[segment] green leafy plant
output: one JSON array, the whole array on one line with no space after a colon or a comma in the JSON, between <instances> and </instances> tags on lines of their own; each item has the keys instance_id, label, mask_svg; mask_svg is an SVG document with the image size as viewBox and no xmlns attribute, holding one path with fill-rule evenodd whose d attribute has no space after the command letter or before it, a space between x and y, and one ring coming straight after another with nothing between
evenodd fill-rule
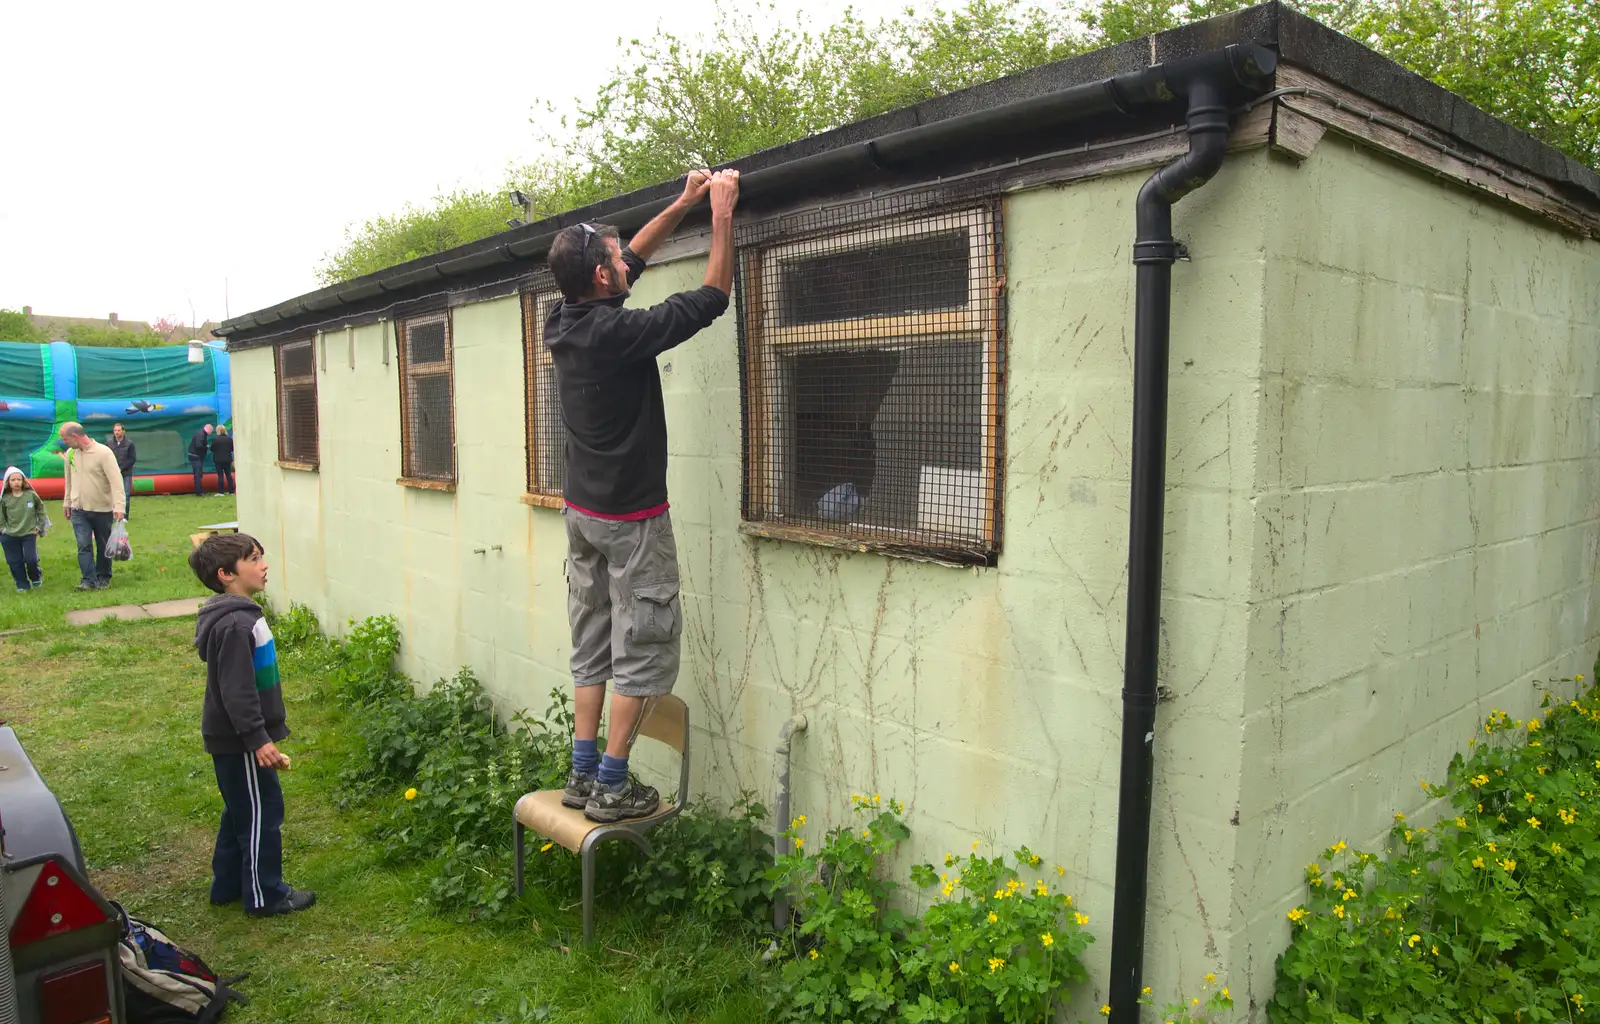
<instances>
[{"instance_id":1,"label":"green leafy plant","mask_svg":"<svg viewBox=\"0 0 1600 1024\"><path fill-rule=\"evenodd\" d=\"M652 855L633 864L624 881L624 890L632 899L669 913L694 913L712 923L760 928L770 927L771 887L768 874L773 862L773 838L761 828L767 812L751 792L744 792L726 815L699 804L651 833Z\"/></svg>"},{"instance_id":2,"label":"green leafy plant","mask_svg":"<svg viewBox=\"0 0 1600 1024\"><path fill-rule=\"evenodd\" d=\"M1422 789L1448 806L1432 828L1415 825L1396 813L1387 853L1364 852L1337 841L1306 869L1307 901L1288 911L1295 935L1278 964L1278 990L1268 1012L1273 1021L1403 1020L1423 1023L1466 1020L1548 1021L1576 1019L1600 994L1600 860L1594 860L1600 815L1600 693L1592 685L1570 701L1546 693L1543 714L1521 722L1496 709L1465 756L1454 757L1443 785L1422 781Z\"/></svg>"},{"instance_id":3,"label":"green leafy plant","mask_svg":"<svg viewBox=\"0 0 1600 1024\"><path fill-rule=\"evenodd\" d=\"M815 853L805 852L805 816L797 817L784 834L795 849L773 866L772 881L795 892L799 924L788 937L790 953L772 990L771 1007L778 1020L953 1022L960 1024L1017 1024L1050 1018L1071 984L1085 977L1080 955L1093 939L1084 929L1089 918L1073 908L1071 897L1054 888L1037 855L1022 847L1011 858L947 855L944 873L925 863L912 868L911 878L922 889L939 888L932 905L920 916L904 913L892 904L900 886L886 879L883 866L909 834L900 803L891 799L886 806L877 795L852 799L858 822L830 830Z\"/></svg>"},{"instance_id":4,"label":"green leafy plant","mask_svg":"<svg viewBox=\"0 0 1600 1024\"><path fill-rule=\"evenodd\" d=\"M1214 974L1207 974L1201 983L1200 994L1185 999L1180 998L1163 1006L1159 1011L1159 1019L1166 1024L1210 1024L1219 1019L1218 1015L1232 1009L1234 1004L1229 987L1214 988L1217 980ZM1151 988L1146 987L1138 1001L1140 1005L1155 1007ZM1102 1015L1110 1015L1110 1004L1101 1007Z\"/></svg>"}]
</instances>

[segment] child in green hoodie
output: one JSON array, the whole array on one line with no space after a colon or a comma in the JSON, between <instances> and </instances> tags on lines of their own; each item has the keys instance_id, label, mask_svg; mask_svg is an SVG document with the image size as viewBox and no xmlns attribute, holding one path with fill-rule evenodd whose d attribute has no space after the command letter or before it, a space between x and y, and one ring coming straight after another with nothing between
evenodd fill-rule
<instances>
[{"instance_id":1,"label":"child in green hoodie","mask_svg":"<svg viewBox=\"0 0 1600 1024\"><path fill-rule=\"evenodd\" d=\"M42 534L47 523L43 501L20 470L9 466L5 471L0 496L0 543L18 592L26 592L41 586L43 579L37 552L37 539Z\"/></svg>"}]
</instances>

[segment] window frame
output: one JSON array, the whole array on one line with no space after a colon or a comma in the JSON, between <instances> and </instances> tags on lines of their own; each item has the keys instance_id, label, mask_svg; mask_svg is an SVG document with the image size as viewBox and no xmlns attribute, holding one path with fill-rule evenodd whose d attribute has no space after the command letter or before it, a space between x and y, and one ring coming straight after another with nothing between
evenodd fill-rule
<instances>
[{"instance_id":1,"label":"window frame","mask_svg":"<svg viewBox=\"0 0 1600 1024\"><path fill-rule=\"evenodd\" d=\"M561 301L561 293L551 284L535 284L521 292L523 324L526 477L523 500L526 504L557 509L565 508L562 485L541 479L540 471L546 459L554 459L563 480L565 471L565 433L563 425L560 437L541 437L541 429L551 422L547 413L539 408L538 383L539 370L547 366L554 372L553 359L544 344L544 323L554 303ZM558 403L554 423L562 424Z\"/></svg>"},{"instance_id":2,"label":"window frame","mask_svg":"<svg viewBox=\"0 0 1600 1024\"><path fill-rule=\"evenodd\" d=\"M278 466L284 468L317 471L320 465L320 416L316 337L312 335L274 346L275 370L275 403L277 416ZM310 459L304 451L294 452L289 451L285 414L287 392L290 387L302 387L310 385L312 419ZM285 352L303 347L306 351L310 372L290 378L285 375Z\"/></svg>"},{"instance_id":3,"label":"window frame","mask_svg":"<svg viewBox=\"0 0 1600 1024\"><path fill-rule=\"evenodd\" d=\"M402 485L439 490L453 490L458 480L458 446L456 429L453 353L453 326L450 309L413 315L397 321L397 345L401 431L401 475L397 482ZM420 474L414 465L415 452L413 414L413 381L419 378L444 376L449 383L450 465L448 476ZM415 328L440 323L444 327L443 359L437 363L413 364L410 357L410 334Z\"/></svg>"},{"instance_id":4,"label":"window frame","mask_svg":"<svg viewBox=\"0 0 1600 1024\"><path fill-rule=\"evenodd\" d=\"M862 552L873 551L960 566L995 566L1001 551L1005 382L1005 275L1001 202L995 198L943 208L891 213L826 230L774 240L740 253L741 288L745 340L741 362L744 438L742 533ZM884 347L878 340L899 348L966 340L984 345L979 397L982 523L977 537L947 532L938 539L906 540L906 530L870 524L822 525L781 508L780 496L798 438L776 442L771 435L783 433L785 396L771 368L784 354L865 351ZM782 324L781 298L763 294L782 274L770 264L790 257L811 260L897 240L940 234L961 226L970 234L967 299L963 308L789 325Z\"/></svg>"}]
</instances>

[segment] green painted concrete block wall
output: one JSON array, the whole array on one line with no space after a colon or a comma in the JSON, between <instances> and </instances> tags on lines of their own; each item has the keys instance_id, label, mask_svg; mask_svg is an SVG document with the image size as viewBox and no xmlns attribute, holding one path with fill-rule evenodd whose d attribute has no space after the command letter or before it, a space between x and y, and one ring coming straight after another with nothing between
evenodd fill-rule
<instances>
[{"instance_id":1,"label":"green painted concrete block wall","mask_svg":"<svg viewBox=\"0 0 1600 1024\"><path fill-rule=\"evenodd\" d=\"M1332 838L1373 836L1470 735L1480 702L1557 669L1571 673L1597 634L1589 610L1595 548L1594 382L1596 250L1329 139L1300 167L1258 151L1236 155L1217 179L1178 207L1175 225L1195 256L1175 269L1160 726L1149 935L1149 980L1160 992L1216 970L1249 999L1265 999L1302 864ZM907 863L980 843L1028 844L1062 866L1100 941L1090 952L1095 983L1074 1008L1086 1014L1103 996L1111 907L1130 466L1133 202L1142 174L1011 195L1005 202L1008 309L1004 549L998 569L961 570L740 536L739 378L733 313L661 361L671 437L670 487L685 589L684 669L677 690L694 708L697 794L724 801L746 788L769 794L777 728L795 710L811 719L795 750L795 805L817 830L846 819L852 791L905 799L914 833ZM277 470L271 353L238 352L235 402L241 422L241 520L277 546L272 598L309 604L327 626L379 612L401 619L405 670L426 681L471 665L506 710L543 708L550 688L569 686L561 514L519 502L525 479L520 304L506 298L453 309L458 485L454 495L399 487L399 397L391 323L326 335L318 345L321 472ZM656 266L637 285L635 304L700 284L703 258Z\"/></svg>"}]
</instances>

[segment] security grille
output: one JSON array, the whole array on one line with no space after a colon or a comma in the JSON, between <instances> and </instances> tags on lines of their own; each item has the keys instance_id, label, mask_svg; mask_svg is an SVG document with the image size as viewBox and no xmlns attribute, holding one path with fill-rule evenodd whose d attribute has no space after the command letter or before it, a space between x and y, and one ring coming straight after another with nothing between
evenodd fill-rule
<instances>
[{"instance_id":1,"label":"security grille","mask_svg":"<svg viewBox=\"0 0 1600 1024\"><path fill-rule=\"evenodd\" d=\"M319 462L319 444L316 373L312 338L279 345L276 353L279 455L279 460L314 465Z\"/></svg>"},{"instance_id":2,"label":"security grille","mask_svg":"<svg viewBox=\"0 0 1600 1024\"><path fill-rule=\"evenodd\" d=\"M741 270L746 469L744 519L791 538L893 550L967 564L993 564L1000 547L1000 448L1003 401L1003 276L998 203L861 219L861 208L799 214L780 227L772 244L745 247ZM841 229L840 221L853 213L855 222Z\"/></svg>"},{"instance_id":3,"label":"security grille","mask_svg":"<svg viewBox=\"0 0 1600 1024\"><path fill-rule=\"evenodd\" d=\"M402 475L408 479L453 483L455 476L455 452L453 414L453 373L449 314L445 312L415 318L401 322L398 345L402 385Z\"/></svg>"},{"instance_id":4,"label":"security grille","mask_svg":"<svg viewBox=\"0 0 1600 1024\"><path fill-rule=\"evenodd\" d=\"M544 342L544 325L561 296L550 285L548 290L542 288L522 293L524 337L528 492L537 503L559 507L563 493L565 458L565 430L560 408L553 362Z\"/></svg>"}]
</instances>

